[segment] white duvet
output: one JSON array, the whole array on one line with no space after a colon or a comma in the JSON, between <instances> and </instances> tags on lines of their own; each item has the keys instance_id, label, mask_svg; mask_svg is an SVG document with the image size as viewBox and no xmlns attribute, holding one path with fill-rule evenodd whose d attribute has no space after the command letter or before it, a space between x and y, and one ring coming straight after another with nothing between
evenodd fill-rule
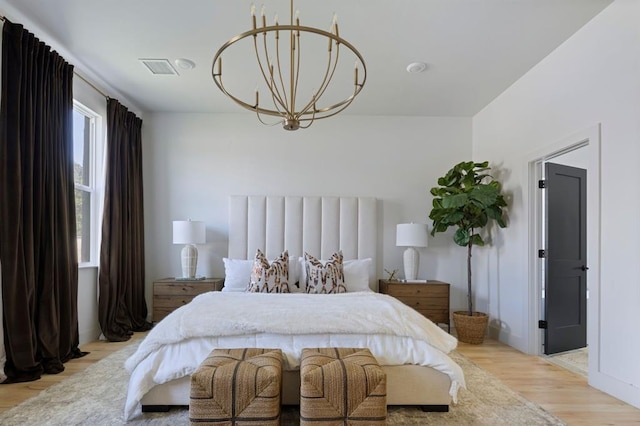
<instances>
[{"instance_id":1,"label":"white duvet","mask_svg":"<svg viewBox=\"0 0 640 426\"><path fill-rule=\"evenodd\" d=\"M456 348L457 340L417 312L389 296L371 292L346 293L333 295L240 293L209 292L196 297L192 302L176 310L156 325L141 343L138 349L124 364L131 374L124 414L126 420L141 413L140 399L156 385L190 375L213 348L255 347L280 348L285 356L285 370L294 370L299 368L301 349L308 347L368 347L381 365L419 364L429 366L448 375L452 382L450 393L455 403L458 387L464 387L464 378L461 368L445 354Z\"/></svg>"}]
</instances>

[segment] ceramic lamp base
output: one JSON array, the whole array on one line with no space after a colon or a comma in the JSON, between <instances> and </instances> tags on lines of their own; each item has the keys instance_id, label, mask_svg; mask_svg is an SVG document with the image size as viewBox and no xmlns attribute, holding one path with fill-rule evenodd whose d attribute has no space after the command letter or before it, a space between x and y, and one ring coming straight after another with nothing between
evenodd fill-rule
<instances>
[{"instance_id":1,"label":"ceramic lamp base","mask_svg":"<svg viewBox=\"0 0 640 426\"><path fill-rule=\"evenodd\" d=\"M198 251L195 245L185 245L181 252L182 278L186 278L191 279L195 278L196 274L197 263L198 255Z\"/></svg>"},{"instance_id":2,"label":"ceramic lamp base","mask_svg":"<svg viewBox=\"0 0 640 426\"><path fill-rule=\"evenodd\" d=\"M416 280L419 267L419 255L417 250L413 247L408 247L404 252L403 256L405 277L406 280Z\"/></svg>"}]
</instances>

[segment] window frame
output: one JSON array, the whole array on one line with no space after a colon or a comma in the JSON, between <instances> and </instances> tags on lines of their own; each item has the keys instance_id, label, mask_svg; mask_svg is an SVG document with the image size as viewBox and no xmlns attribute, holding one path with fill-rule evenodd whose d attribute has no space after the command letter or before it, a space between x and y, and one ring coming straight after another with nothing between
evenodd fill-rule
<instances>
[{"instance_id":1,"label":"window frame","mask_svg":"<svg viewBox=\"0 0 640 426\"><path fill-rule=\"evenodd\" d=\"M99 179L102 176L101 169L102 162L100 160L102 154L103 144L102 138L98 136L102 134L102 116L74 98L73 103L73 111L77 112L85 117L89 118L89 164L88 185L74 182L74 190L80 190L89 193L90 210L90 215L89 236L90 240L89 247L89 261L82 261L80 257L78 259L78 268L94 267L98 266L100 218L102 202L100 195L102 186Z\"/></svg>"}]
</instances>

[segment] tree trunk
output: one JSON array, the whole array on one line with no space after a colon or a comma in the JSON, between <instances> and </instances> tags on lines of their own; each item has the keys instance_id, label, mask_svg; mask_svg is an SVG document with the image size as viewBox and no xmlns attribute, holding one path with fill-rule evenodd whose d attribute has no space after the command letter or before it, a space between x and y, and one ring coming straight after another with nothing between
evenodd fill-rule
<instances>
[{"instance_id":1,"label":"tree trunk","mask_svg":"<svg viewBox=\"0 0 640 426\"><path fill-rule=\"evenodd\" d=\"M468 292L467 296L468 300L468 315L471 316L473 315L472 296L472 274L471 265L472 249L472 245L471 240L468 245L467 269L468 275Z\"/></svg>"}]
</instances>

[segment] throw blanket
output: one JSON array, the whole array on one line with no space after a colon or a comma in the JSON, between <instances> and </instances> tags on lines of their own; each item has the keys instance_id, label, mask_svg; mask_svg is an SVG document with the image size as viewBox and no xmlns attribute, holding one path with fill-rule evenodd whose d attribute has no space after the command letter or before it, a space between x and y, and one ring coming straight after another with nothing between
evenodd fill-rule
<instances>
[{"instance_id":1,"label":"throw blanket","mask_svg":"<svg viewBox=\"0 0 640 426\"><path fill-rule=\"evenodd\" d=\"M446 354L457 347L457 340L420 314L392 297L372 292L347 293L326 295L320 294L282 294L210 292L198 296L190 303L176 310L156 325L149 333L136 352L126 361L125 366L130 373L151 353L164 345L180 342L194 337L217 336L232 336L262 333L270 333L286 335L334 333L349 334L384 334L407 337L426 342Z\"/></svg>"}]
</instances>

